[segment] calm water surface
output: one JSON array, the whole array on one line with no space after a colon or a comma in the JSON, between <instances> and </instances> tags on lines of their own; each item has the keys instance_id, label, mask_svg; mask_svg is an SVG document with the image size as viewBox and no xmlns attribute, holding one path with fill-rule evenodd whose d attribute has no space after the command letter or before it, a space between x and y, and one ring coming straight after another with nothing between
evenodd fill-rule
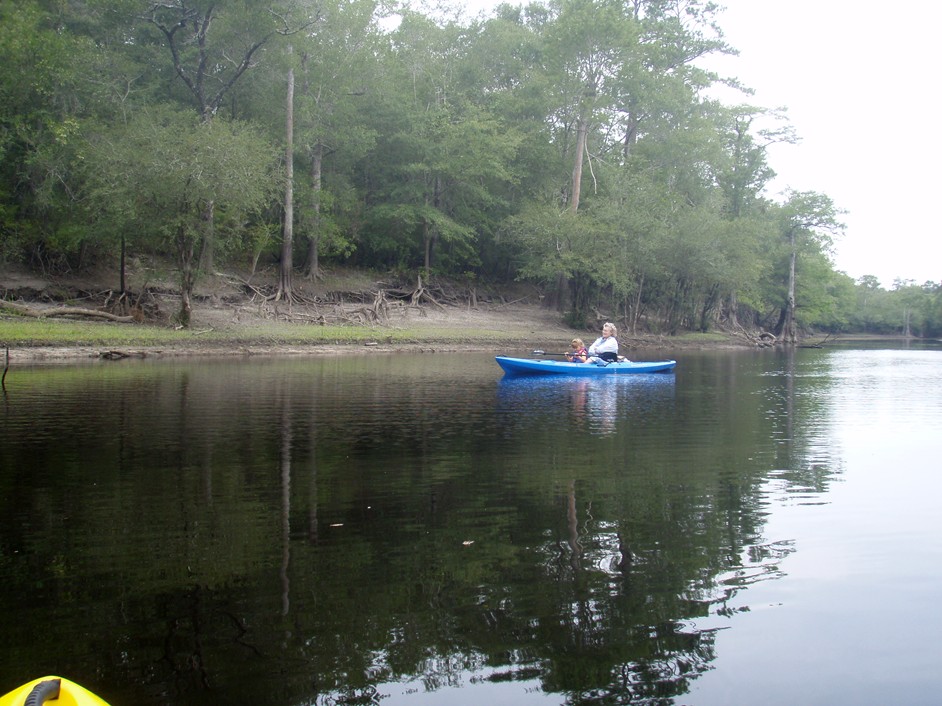
<instances>
[{"instance_id":1,"label":"calm water surface","mask_svg":"<svg viewBox=\"0 0 942 706\"><path fill-rule=\"evenodd\" d=\"M937 509L942 483L942 352L935 350L832 350L679 354L676 374L565 380L503 378L491 355L464 354L225 362L159 361L13 369L6 379L0 448L0 693L47 672L71 677L118 706L122 704L552 704L930 704L939 702L942 571L942 526Z\"/></svg>"}]
</instances>

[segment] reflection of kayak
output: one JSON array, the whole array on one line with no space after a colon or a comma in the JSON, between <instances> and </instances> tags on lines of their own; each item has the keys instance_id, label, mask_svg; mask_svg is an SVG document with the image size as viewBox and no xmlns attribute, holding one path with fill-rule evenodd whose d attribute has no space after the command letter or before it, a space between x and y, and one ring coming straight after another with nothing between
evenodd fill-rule
<instances>
[{"instance_id":1,"label":"reflection of kayak","mask_svg":"<svg viewBox=\"0 0 942 706\"><path fill-rule=\"evenodd\" d=\"M583 363L537 359L527 359L498 356L495 360L507 374L520 375L540 375L551 374L577 376L585 376L672 372L677 363L673 360L639 362L635 361L614 362L605 364Z\"/></svg>"},{"instance_id":2,"label":"reflection of kayak","mask_svg":"<svg viewBox=\"0 0 942 706\"><path fill-rule=\"evenodd\" d=\"M50 676L29 682L0 697L0 706L24 706L27 702L32 706L40 706L47 703L51 706L108 706L108 704L94 694L75 683L63 678Z\"/></svg>"}]
</instances>

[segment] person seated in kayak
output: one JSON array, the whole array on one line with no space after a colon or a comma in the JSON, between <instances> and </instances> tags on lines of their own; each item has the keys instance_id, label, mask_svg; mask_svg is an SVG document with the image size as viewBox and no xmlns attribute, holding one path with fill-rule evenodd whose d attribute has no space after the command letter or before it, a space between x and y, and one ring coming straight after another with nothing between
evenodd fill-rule
<instances>
[{"instance_id":1,"label":"person seated in kayak","mask_svg":"<svg viewBox=\"0 0 942 706\"><path fill-rule=\"evenodd\" d=\"M588 352L583 341L579 338L574 338L571 343L571 351L566 353L566 357L569 362L582 363L587 361L588 357Z\"/></svg>"},{"instance_id":2,"label":"person seated in kayak","mask_svg":"<svg viewBox=\"0 0 942 706\"><path fill-rule=\"evenodd\" d=\"M614 324L607 322L602 326L602 335L591 344L588 350L591 362L614 362L618 360L618 353L617 330Z\"/></svg>"}]
</instances>

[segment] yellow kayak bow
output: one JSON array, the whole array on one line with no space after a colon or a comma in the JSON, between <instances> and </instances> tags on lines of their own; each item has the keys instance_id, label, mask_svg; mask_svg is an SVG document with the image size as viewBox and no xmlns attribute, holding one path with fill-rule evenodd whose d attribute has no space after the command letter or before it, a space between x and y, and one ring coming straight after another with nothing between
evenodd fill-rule
<instances>
[{"instance_id":1,"label":"yellow kayak bow","mask_svg":"<svg viewBox=\"0 0 942 706\"><path fill-rule=\"evenodd\" d=\"M61 677L47 676L29 682L0 697L0 706L41 706L48 703L52 706L109 706L106 702L91 692L77 684Z\"/></svg>"}]
</instances>

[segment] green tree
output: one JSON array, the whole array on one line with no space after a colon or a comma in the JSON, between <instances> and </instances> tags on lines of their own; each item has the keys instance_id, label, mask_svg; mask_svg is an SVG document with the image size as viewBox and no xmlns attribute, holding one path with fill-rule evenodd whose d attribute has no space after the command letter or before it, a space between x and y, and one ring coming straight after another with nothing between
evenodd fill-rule
<instances>
[{"instance_id":1,"label":"green tree","mask_svg":"<svg viewBox=\"0 0 942 706\"><path fill-rule=\"evenodd\" d=\"M791 144L798 141L791 126L782 122L785 118L780 111L769 111L747 105L727 107L718 106L714 113L723 146L724 156L716 165L716 182L724 192L727 202L725 210L730 218L736 219L762 207L762 192L776 175L768 163L768 149L772 144L783 143ZM775 120L775 127L758 127L761 123L770 119Z\"/></svg>"},{"instance_id":2,"label":"green tree","mask_svg":"<svg viewBox=\"0 0 942 706\"><path fill-rule=\"evenodd\" d=\"M798 328L796 320L798 265L800 252L810 259L830 252L832 244L832 235L842 232L844 225L837 220L842 213L826 195L815 192L789 192L787 202L778 210L780 234L787 245L787 263L785 267L785 290L784 301L780 308L779 320L774 329L774 335L787 343L794 345L798 340Z\"/></svg>"},{"instance_id":3,"label":"green tree","mask_svg":"<svg viewBox=\"0 0 942 706\"><path fill-rule=\"evenodd\" d=\"M600 285L610 293L613 306L622 301L628 331L635 331L652 302L651 294L667 276L667 265L670 255L671 216L673 205L670 195L654 177L653 170L641 168L636 157L632 157L632 166L618 170L611 178L611 188L606 199L596 199L591 212L607 224L617 244L607 258L598 258L604 269L597 272ZM596 306L601 306L599 287L596 285Z\"/></svg>"},{"instance_id":4,"label":"green tree","mask_svg":"<svg viewBox=\"0 0 942 706\"><path fill-rule=\"evenodd\" d=\"M699 105L698 91L713 79L692 64L703 54L727 49L718 37L712 37L711 6L687 2L683 9L660 2L581 1L552 3L550 18L541 28L548 84L555 87L546 120L553 145L570 169L550 197L573 212L593 212L591 227L581 229L597 247L580 259L585 269L560 268L555 299L561 303L567 290L571 296L571 318L584 318L590 300L578 298L580 292L608 293L615 308L633 309L636 324L645 291L651 291L647 267L640 259L653 256L666 232L664 217L625 213L643 203L658 207L674 204L686 209L685 200L695 205L711 200L703 168L715 139ZM587 197L582 184L587 172L593 186ZM623 170L636 177L621 178ZM602 246L606 239L620 243Z\"/></svg>"},{"instance_id":5,"label":"green tree","mask_svg":"<svg viewBox=\"0 0 942 706\"><path fill-rule=\"evenodd\" d=\"M574 214L579 210L584 166L589 149L589 130L606 122L614 106L617 93L614 83L620 71L634 63L631 54L638 40L639 28L620 0L565 0L555 4L556 16L547 29L545 41L550 74L556 77L557 108L551 118L556 124L560 150L571 157L571 176L567 191L567 206Z\"/></svg>"},{"instance_id":6,"label":"green tree","mask_svg":"<svg viewBox=\"0 0 942 706\"><path fill-rule=\"evenodd\" d=\"M914 281L897 279L894 282L890 297L894 329L906 338L926 336L928 332L937 330L937 325L939 287L929 281L922 286L916 285Z\"/></svg>"},{"instance_id":7,"label":"green tree","mask_svg":"<svg viewBox=\"0 0 942 706\"><path fill-rule=\"evenodd\" d=\"M382 133L376 148L364 162L361 177L368 186L371 206L367 216L376 249L394 254L400 262L420 262L427 278L430 274L440 245L451 259L451 267L465 269L477 264L477 224L481 213L491 207L502 191L494 186L513 180L511 166L519 141L517 133L475 100L476 88L460 81L466 60L467 28L452 24L441 27L413 13L406 13L398 30L390 37L395 71L389 76L390 85L384 90L376 108L377 133Z\"/></svg>"},{"instance_id":8,"label":"green tree","mask_svg":"<svg viewBox=\"0 0 942 706\"><path fill-rule=\"evenodd\" d=\"M205 122L196 117L169 110L156 110L138 115L122 128L91 136L85 159L90 198L95 204L96 212L110 214L133 225L159 245L176 253L181 271L181 307L178 318L182 326L190 326L192 293L198 276L196 249L199 242L207 203L214 203L220 220L220 234L234 238L252 214L267 205L280 184L275 175L275 149L247 125L224 120Z\"/></svg>"},{"instance_id":9,"label":"green tree","mask_svg":"<svg viewBox=\"0 0 942 706\"><path fill-rule=\"evenodd\" d=\"M260 4L242 0L191 3L186 0L170 0L149 5L147 19L158 30L169 53L174 71L185 86L203 122L210 122L223 106L223 102L243 75L257 63L256 58L262 48L277 36L293 34L311 25L314 21L309 12L311 8L293 0ZM202 246L200 265L206 271L214 268L214 201L204 203Z\"/></svg>"},{"instance_id":10,"label":"green tree","mask_svg":"<svg viewBox=\"0 0 942 706\"><path fill-rule=\"evenodd\" d=\"M800 325L906 327L897 311L908 292L874 292L870 307L846 314L847 281L835 274L826 254L836 211L825 196L793 193L780 205L763 195L773 173L767 147L795 137L778 113L745 105L721 106L702 95L719 77L697 67L700 56L729 50L717 25L715 4L698 0L560 0L499 8L468 23L405 10L398 28L380 32L376 18L388 8L377 0L273 0L52 2L0 0L0 157L0 257L28 257L38 266L70 266L113 254L119 242L136 247L163 228L192 235L191 204L168 207L169 219L116 183L146 172L144 155L133 154L129 144L179 165L182 158L164 143L165 106L186 106L204 122L243 120L282 146L285 199L270 199L248 225L257 234L281 229L281 293L290 292L296 242L305 248L304 275L316 277L322 254L356 265L398 266L495 278L529 277L548 287L550 300L576 324L602 314L621 317L630 331L644 324L662 331L739 324L740 316L771 325L792 341ZM203 266L211 268L215 226L226 249L236 241L231 203L217 213L212 189L228 194L227 176L209 169L221 182L193 190L203 209ZM925 332L937 324L938 289L924 289L908 305L910 331ZM292 146L286 134L287 78L294 78ZM180 150L199 134L214 139L188 125L181 129ZM209 145L192 153L204 164L215 164ZM191 285L199 268L183 256ZM274 40L291 34L291 53Z\"/></svg>"},{"instance_id":11,"label":"green tree","mask_svg":"<svg viewBox=\"0 0 942 706\"><path fill-rule=\"evenodd\" d=\"M546 6L533 3L523 7L500 6L493 17L470 27L471 38L465 59L460 66L461 83L471 88L475 103L500 123L501 129L515 140L515 148L507 166L507 178L486 181L490 200L474 215L481 264L478 271L486 277L512 277L531 257L528 251L518 249L515 239L504 237L506 219L523 212L531 212L531 204L546 208L546 219L556 219L563 205L562 195L572 164L568 157L554 146L552 124L546 117L553 114L557 103L555 78L546 69L548 51L544 36L552 17Z\"/></svg>"},{"instance_id":12,"label":"green tree","mask_svg":"<svg viewBox=\"0 0 942 706\"><path fill-rule=\"evenodd\" d=\"M881 287L879 280L876 276L869 275L859 278L855 284L855 304L851 324L854 329L874 333L889 333L892 329L890 322L891 317L889 313L890 297L889 293Z\"/></svg>"},{"instance_id":13,"label":"green tree","mask_svg":"<svg viewBox=\"0 0 942 706\"><path fill-rule=\"evenodd\" d=\"M2 0L0 4L0 96L0 257L17 258L24 254L38 267L45 269L56 264L48 260L61 253L76 251L82 234L71 227L70 218L73 202L61 187L69 181L67 155L77 134L88 85L83 71L95 49L82 38L66 30L55 12L39 2ZM55 239L57 247L49 247Z\"/></svg>"},{"instance_id":14,"label":"green tree","mask_svg":"<svg viewBox=\"0 0 942 706\"><path fill-rule=\"evenodd\" d=\"M927 297L924 336L938 338L942 337L942 283L936 282L926 282L923 286Z\"/></svg>"},{"instance_id":15,"label":"green tree","mask_svg":"<svg viewBox=\"0 0 942 706\"><path fill-rule=\"evenodd\" d=\"M349 254L354 248L353 228L348 225L356 220L359 204L352 187L354 165L375 146L378 128L368 126L364 115L377 91L377 59L381 34L376 25L377 3L373 0L360 0L356 2L322 3L319 31L306 34L304 43L298 38L298 49L300 66L298 100L298 157L302 164L303 195L299 203L301 232L307 244L303 269L305 278L312 279L319 276L321 254Z\"/></svg>"},{"instance_id":16,"label":"green tree","mask_svg":"<svg viewBox=\"0 0 942 706\"><path fill-rule=\"evenodd\" d=\"M802 258L801 276L798 280L796 298L799 303L796 313L797 324L804 329L817 329L835 333L847 330L853 318L856 302L854 282L848 275L835 271L824 251L808 254Z\"/></svg>"}]
</instances>

